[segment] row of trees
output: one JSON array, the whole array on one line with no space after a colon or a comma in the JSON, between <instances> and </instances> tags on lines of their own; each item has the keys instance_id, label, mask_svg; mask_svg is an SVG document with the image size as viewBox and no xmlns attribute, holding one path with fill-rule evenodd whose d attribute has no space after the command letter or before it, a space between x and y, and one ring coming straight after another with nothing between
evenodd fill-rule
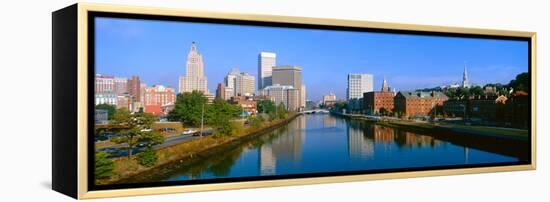
<instances>
[{"instance_id":1,"label":"row of trees","mask_svg":"<svg viewBox=\"0 0 550 202\"><path fill-rule=\"evenodd\" d=\"M178 95L174 108L168 115L168 119L172 121L177 121L187 125L195 126L196 127L202 124L206 124L214 128L216 136L225 135L229 135L233 133L236 126L230 120L237 118L241 113L243 109L239 106L229 104L226 100L216 98L210 105L205 95L201 92L197 91L192 92L186 92Z\"/></svg>"},{"instance_id":2,"label":"row of trees","mask_svg":"<svg viewBox=\"0 0 550 202\"><path fill-rule=\"evenodd\" d=\"M441 91L447 95L451 99L458 99L471 96L485 96L486 94L484 87L495 87L495 93L502 95L509 96L510 90L530 92L530 78L528 72L517 74L515 79L512 80L507 84L496 83L492 84L487 84L482 87L480 86L473 86L469 88L452 88L442 89L438 87L430 89L424 89L421 91L430 91L432 90Z\"/></svg>"},{"instance_id":3,"label":"row of trees","mask_svg":"<svg viewBox=\"0 0 550 202\"><path fill-rule=\"evenodd\" d=\"M127 150L129 163L133 158L133 152L138 144L145 144L145 149L138 156L137 160L140 165L151 167L150 166L156 165L157 155L152 146L164 143L164 136L158 132L151 129L152 124L156 121L156 117L148 113L138 112L131 113L128 109L121 108L113 110L109 120L111 128L106 130L97 130L95 134L100 134L106 131L114 132L116 135L111 138L110 141L120 144L125 144L125 149ZM115 166L113 162L109 157L108 152L96 152L95 159L95 173L96 179L102 179L110 177ZM111 109L108 105L103 107L108 110Z\"/></svg>"}]
</instances>

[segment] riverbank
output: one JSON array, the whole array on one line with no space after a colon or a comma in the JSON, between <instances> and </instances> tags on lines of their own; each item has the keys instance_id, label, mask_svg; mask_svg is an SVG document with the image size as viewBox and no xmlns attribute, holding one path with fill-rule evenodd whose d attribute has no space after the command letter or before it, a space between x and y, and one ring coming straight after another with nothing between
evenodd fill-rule
<instances>
[{"instance_id":1,"label":"riverbank","mask_svg":"<svg viewBox=\"0 0 550 202\"><path fill-rule=\"evenodd\" d=\"M160 149L156 150L158 158L155 166L147 167L139 165L135 159L130 160L126 157L121 157L112 159L116 166L113 171L114 175L108 179L97 180L95 184L102 185L124 183L134 181L130 178L140 178L140 176L146 176L155 170L167 166L176 162L181 165L191 164L195 162L223 151L232 146L246 140L276 129L297 118L301 114L291 114L285 119L265 122L259 127L247 126L240 128L239 135L217 137L209 136L196 139Z\"/></svg>"},{"instance_id":2,"label":"riverbank","mask_svg":"<svg viewBox=\"0 0 550 202\"><path fill-rule=\"evenodd\" d=\"M528 130L519 129L511 128L493 127L487 126L477 126L465 125L442 123L437 123L422 121L412 121L396 119L370 119L362 115L345 114L334 112L332 114L348 118L366 121L375 123L379 125L383 125L405 129L409 129L419 131L424 131L428 130L431 131L435 130L449 132L454 132L467 135L481 136L499 138L521 141L529 141L529 135Z\"/></svg>"},{"instance_id":3,"label":"riverbank","mask_svg":"<svg viewBox=\"0 0 550 202\"><path fill-rule=\"evenodd\" d=\"M352 120L359 121L385 127L395 128L433 137L442 140L452 142L455 144L467 147L494 152L504 155L517 157L522 160L527 160L530 156L530 151L529 132L525 130L509 128L503 128L483 126L475 126L427 122L423 121L413 121L394 119L374 119L366 117L362 115L350 115L334 112L331 114Z\"/></svg>"}]
</instances>

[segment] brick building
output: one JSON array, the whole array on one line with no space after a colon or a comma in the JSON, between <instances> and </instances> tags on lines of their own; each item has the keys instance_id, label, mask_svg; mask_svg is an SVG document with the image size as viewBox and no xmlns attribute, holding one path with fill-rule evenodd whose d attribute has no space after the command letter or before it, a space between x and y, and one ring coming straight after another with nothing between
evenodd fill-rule
<instances>
[{"instance_id":1,"label":"brick building","mask_svg":"<svg viewBox=\"0 0 550 202\"><path fill-rule=\"evenodd\" d=\"M176 94L174 89L160 85L155 85L157 86L149 87L145 88L144 103L145 112L153 114L157 116L161 116L166 115L169 111L162 111L162 106L173 104L176 102Z\"/></svg>"},{"instance_id":2,"label":"brick building","mask_svg":"<svg viewBox=\"0 0 550 202\"><path fill-rule=\"evenodd\" d=\"M444 102L448 100L447 96L441 92L434 91L428 92L414 91L416 92L406 91L400 91L394 98L394 112L398 114L401 117L411 117L426 116L430 115L439 114L442 112L442 107Z\"/></svg>"},{"instance_id":3,"label":"brick building","mask_svg":"<svg viewBox=\"0 0 550 202\"><path fill-rule=\"evenodd\" d=\"M363 103L364 107L366 113L370 115L378 115L383 114L388 115L392 113L394 109L394 94L395 93L391 92L375 91L377 92L368 92L364 93L363 99Z\"/></svg>"}]
</instances>

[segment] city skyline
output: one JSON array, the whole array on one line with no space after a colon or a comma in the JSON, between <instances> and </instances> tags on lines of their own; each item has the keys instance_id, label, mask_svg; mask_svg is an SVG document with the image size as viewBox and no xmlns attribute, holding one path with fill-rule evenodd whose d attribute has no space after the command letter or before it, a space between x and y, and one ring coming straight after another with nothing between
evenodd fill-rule
<instances>
[{"instance_id":1,"label":"city skyline","mask_svg":"<svg viewBox=\"0 0 550 202\"><path fill-rule=\"evenodd\" d=\"M259 52L272 52L277 54L277 65L300 65L304 70L304 84L308 86L308 100L320 100L323 96L333 91L339 99L345 97L347 73L359 73L372 74L374 78L374 89L381 89L383 77L397 90L410 90L458 83L462 81L464 62L467 61L470 84L505 83L514 78L518 73L527 71L527 42L486 39L476 39L396 34L364 33L343 31L309 30L285 28L221 25L199 23L165 22L149 20L127 20L104 18L98 18L96 22L96 73L127 77L138 74L142 82L151 85L160 84L178 89L178 76L185 73L185 60L192 40L197 43L204 58L204 66L205 76L209 78L208 91L215 92L217 83L223 82L226 73L233 67L257 77L258 57ZM227 33L227 35L215 35L211 33Z\"/></svg>"}]
</instances>

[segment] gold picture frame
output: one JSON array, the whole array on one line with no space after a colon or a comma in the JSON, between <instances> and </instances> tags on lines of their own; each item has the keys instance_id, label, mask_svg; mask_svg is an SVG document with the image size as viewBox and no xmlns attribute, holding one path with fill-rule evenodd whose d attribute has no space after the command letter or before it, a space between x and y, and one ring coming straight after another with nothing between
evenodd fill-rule
<instances>
[{"instance_id":1,"label":"gold picture frame","mask_svg":"<svg viewBox=\"0 0 550 202\"><path fill-rule=\"evenodd\" d=\"M479 173L528 170L536 170L536 32L468 28L407 24L331 19L268 15L214 12L178 9L143 7L83 3L79 3L67 8L71 14L61 14L65 9L56 12L62 17L57 18L54 12L54 68L61 63L56 63L55 46L60 46L56 41L55 35L63 32L64 27L55 28L56 18L59 22L59 26L64 25L62 18L77 18L69 24L76 29L68 33L76 33L76 44L65 51L75 50L76 60L75 90L74 99L77 108L74 112L76 120L76 133L69 134L56 129L56 121L54 117L54 166L53 189L79 199L85 199L141 195L177 193L218 190L282 186L343 182L403 178ZM530 38L530 44L531 96L531 159L531 164L503 166L453 169L414 171L390 173L320 177L234 182L210 184L184 185L143 188L132 188L105 190L89 190L88 150L90 145L88 141L89 119L88 91L90 87L88 71L88 46L89 20L88 16L90 12L100 12L134 14L162 16L189 17L281 23L293 23L307 25L319 25L397 30L427 32L446 34L470 34L482 36L501 36ZM62 151L56 151L56 146L74 144L76 159L68 154L61 154ZM72 172L76 175L76 179L63 179L55 173ZM76 135L76 139L66 140L59 140L70 135ZM57 99L54 95L54 105L65 97ZM62 112L54 107L54 116ZM56 78L54 69L54 94ZM63 53L61 48L59 54Z\"/></svg>"}]
</instances>

